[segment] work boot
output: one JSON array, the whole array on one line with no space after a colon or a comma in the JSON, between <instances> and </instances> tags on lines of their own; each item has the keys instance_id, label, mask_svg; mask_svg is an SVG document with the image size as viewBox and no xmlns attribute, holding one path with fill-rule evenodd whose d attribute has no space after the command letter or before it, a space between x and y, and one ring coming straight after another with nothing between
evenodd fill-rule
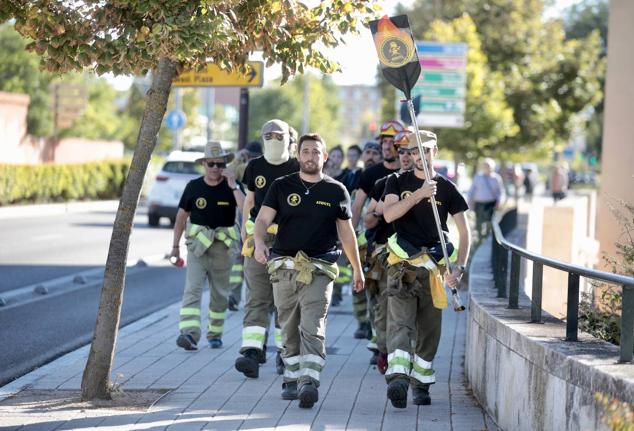
<instances>
[{"instance_id":1,"label":"work boot","mask_svg":"<svg viewBox=\"0 0 634 431\"><path fill-rule=\"evenodd\" d=\"M431 405L431 398L429 392L429 386L428 385L424 386L412 386L413 402L416 405Z\"/></svg>"},{"instance_id":2,"label":"work boot","mask_svg":"<svg viewBox=\"0 0 634 431\"><path fill-rule=\"evenodd\" d=\"M342 299L340 295L336 294L333 294L331 298L330 306L335 307L339 306L341 302Z\"/></svg>"},{"instance_id":3,"label":"work boot","mask_svg":"<svg viewBox=\"0 0 634 431\"><path fill-rule=\"evenodd\" d=\"M388 367L388 357L386 353L379 352L379 354L377 360L377 368L381 374L385 374Z\"/></svg>"},{"instance_id":4,"label":"work boot","mask_svg":"<svg viewBox=\"0 0 634 431\"><path fill-rule=\"evenodd\" d=\"M283 388L281 394L282 399L287 400L294 400L298 399L298 394L297 383L298 382L295 381L291 382L287 382L283 383L282 388Z\"/></svg>"},{"instance_id":5,"label":"work boot","mask_svg":"<svg viewBox=\"0 0 634 431\"><path fill-rule=\"evenodd\" d=\"M238 311L238 302L233 296L229 296L228 301L228 309L231 311Z\"/></svg>"},{"instance_id":6,"label":"work boot","mask_svg":"<svg viewBox=\"0 0 634 431\"><path fill-rule=\"evenodd\" d=\"M278 375L282 375L284 372L285 366L281 356L281 352L279 350L276 355L276 371Z\"/></svg>"},{"instance_id":7,"label":"work boot","mask_svg":"<svg viewBox=\"0 0 634 431\"><path fill-rule=\"evenodd\" d=\"M197 344L193 337L191 335L187 334L180 334L177 339L176 342L177 346L178 346L188 351L193 351L197 350Z\"/></svg>"},{"instance_id":8,"label":"work boot","mask_svg":"<svg viewBox=\"0 0 634 431\"><path fill-rule=\"evenodd\" d=\"M392 404L395 408L406 408L407 406L408 382L398 379L389 383L387 390L387 396L390 400Z\"/></svg>"},{"instance_id":9,"label":"work boot","mask_svg":"<svg viewBox=\"0 0 634 431\"><path fill-rule=\"evenodd\" d=\"M248 349L244 351L240 357L236 359L235 364L235 369L242 373L247 377L252 378L259 378L259 364L258 362L259 352L257 349Z\"/></svg>"},{"instance_id":10,"label":"work boot","mask_svg":"<svg viewBox=\"0 0 634 431\"><path fill-rule=\"evenodd\" d=\"M375 350L373 350L372 353L372 355L370 359L370 365L377 365L379 352Z\"/></svg>"},{"instance_id":11,"label":"work boot","mask_svg":"<svg viewBox=\"0 0 634 431\"><path fill-rule=\"evenodd\" d=\"M210 348L215 349L221 348L223 345L222 340L220 339L212 339L208 340Z\"/></svg>"},{"instance_id":12,"label":"work boot","mask_svg":"<svg viewBox=\"0 0 634 431\"><path fill-rule=\"evenodd\" d=\"M259 364L265 364L267 359L266 357L267 349L266 344L263 345L263 350L258 350L258 355L257 359Z\"/></svg>"},{"instance_id":13,"label":"work boot","mask_svg":"<svg viewBox=\"0 0 634 431\"><path fill-rule=\"evenodd\" d=\"M357 339L368 339L368 340L372 338L372 331L371 326L369 322L359 322L359 325L357 329L354 333L354 338Z\"/></svg>"},{"instance_id":14,"label":"work boot","mask_svg":"<svg viewBox=\"0 0 634 431\"><path fill-rule=\"evenodd\" d=\"M316 386L311 382L302 385L298 395L300 408L312 408L314 404L318 401L318 390Z\"/></svg>"}]
</instances>

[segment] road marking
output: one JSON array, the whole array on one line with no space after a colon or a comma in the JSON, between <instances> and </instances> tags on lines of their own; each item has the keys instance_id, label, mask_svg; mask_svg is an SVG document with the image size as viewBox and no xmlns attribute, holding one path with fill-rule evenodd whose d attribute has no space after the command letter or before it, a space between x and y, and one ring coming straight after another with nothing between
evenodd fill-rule
<instances>
[{"instance_id":1,"label":"road marking","mask_svg":"<svg viewBox=\"0 0 634 431\"><path fill-rule=\"evenodd\" d=\"M47 234L45 235L39 235L31 237L32 242L33 241L41 241L57 239L64 237L60 234Z\"/></svg>"}]
</instances>

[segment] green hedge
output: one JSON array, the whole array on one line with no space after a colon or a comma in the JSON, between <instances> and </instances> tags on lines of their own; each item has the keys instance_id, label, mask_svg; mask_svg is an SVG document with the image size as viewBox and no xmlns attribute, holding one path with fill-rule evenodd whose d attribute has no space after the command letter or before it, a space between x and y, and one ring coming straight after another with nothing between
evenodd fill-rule
<instances>
[{"instance_id":1,"label":"green hedge","mask_svg":"<svg viewBox=\"0 0 634 431\"><path fill-rule=\"evenodd\" d=\"M116 198L120 196L129 166L129 160L112 160L110 161L93 162L82 164L70 164L18 165L0 164L0 205L40 202L54 202L87 199L105 199Z\"/></svg>"}]
</instances>

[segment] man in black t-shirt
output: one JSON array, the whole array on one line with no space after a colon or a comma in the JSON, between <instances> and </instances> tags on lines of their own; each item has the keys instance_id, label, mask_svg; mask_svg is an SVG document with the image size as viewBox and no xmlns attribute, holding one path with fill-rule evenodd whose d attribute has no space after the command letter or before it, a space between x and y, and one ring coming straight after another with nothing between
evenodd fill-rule
<instances>
[{"instance_id":1,"label":"man in black t-shirt","mask_svg":"<svg viewBox=\"0 0 634 431\"><path fill-rule=\"evenodd\" d=\"M390 174L399 170L399 163L394 142L394 138L396 134L404 131L404 127L399 121L393 120L388 120L381 126L379 135L377 138L381 146L383 162L372 166L364 170L361 174L352 209L353 215L352 220L353 226L357 229L363 208L376 181ZM353 295L353 313L358 322L358 327L354 334L356 339L372 339L372 330L369 318L367 298L365 294L361 294Z\"/></svg>"},{"instance_id":2,"label":"man in black t-shirt","mask_svg":"<svg viewBox=\"0 0 634 431\"><path fill-rule=\"evenodd\" d=\"M436 135L431 132L419 131L424 143L424 156L420 154L414 134L409 135L407 148L411 150L415 165L415 170L390 176L387 181L384 194L384 217L387 222L393 223L396 234L388 240L388 280L387 284L388 304L387 338L388 362L386 377L388 384L387 396L396 408L405 408L407 403L407 393L410 382L413 390L413 402L417 405L430 405L429 386L435 382L435 374L432 365L440 340L442 310L433 306L446 307L447 300L439 274L447 264L434 250L440 249L440 240L433 213L430 197L435 196L443 233L448 231L446 221L451 214L459 232L460 248L449 260L457 254L457 263L452 272L445 270L444 281L452 288L457 287L469 253L470 237L465 212L468 208L466 201L452 182L433 171L433 160L437 152ZM416 328L416 348L411 350L411 328ZM423 168L424 161L428 164L431 180L426 182Z\"/></svg>"},{"instance_id":3,"label":"man in black t-shirt","mask_svg":"<svg viewBox=\"0 0 634 431\"><path fill-rule=\"evenodd\" d=\"M386 222L383 216L383 196L388 175L376 182L369 196L370 200L364 219L365 235L367 242L365 257L364 271L366 278L366 292L368 299L370 320L373 328L373 337L366 347L374 353L370 363L375 364L380 372L384 374L387 368L386 328L387 322L387 295L386 291L387 283L387 240L394 232L393 224ZM400 173L412 170L414 162L409 149L405 148L407 141L403 138L411 132L407 131L396 135L394 144L397 148L400 166Z\"/></svg>"},{"instance_id":4,"label":"man in black t-shirt","mask_svg":"<svg viewBox=\"0 0 634 431\"><path fill-rule=\"evenodd\" d=\"M264 155L249 161L244 174L244 181L248 189L244 206L242 231L244 263L244 273L249 291L245 305L245 313L243 323L241 354L235 361L235 368L248 377L255 378L259 377L259 365L266 361L266 341L272 311L274 307L273 290L266 266L253 259L253 227L266 193L273 182L278 178L299 171L298 160L290 157L290 127L286 122L275 119L264 124L261 131L264 144ZM277 227L273 225L269 229L266 240L270 247L274 239ZM281 350L281 334L276 322L275 344ZM279 351L276 358L277 370L280 375L283 371L283 365Z\"/></svg>"},{"instance_id":5,"label":"man in black t-shirt","mask_svg":"<svg viewBox=\"0 0 634 431\"><path fill-rule=\"evenodd\" d=\"M364 279L359 259L355 235L351 224L350 198L345 186L322 173L323 164L327 156L323 140L317 133L301 136L298 146L300 172L277 179L268 191L255 223L255 258L262 264L268 263L278 315L282 330L284 348L282 354L285 366L282 399L299 399L301 408L311 408L317 400L321 371L325 363L325 347L326 317L332 292L333 282L337 275L336 261L340 253L336 246L338 237L353 268L353 290L359 292L364 289ZM275 219L278 223L278 232L271 251L265 241L267 229Z\"/></svg>"},{"instance_id":6,"label":"man in black t-shirt","mask_svg":"<svg viewBox=\"0 0 634 431\"><path fill-rule=\"evenodd\" d=\"M205 175L188 183L180 200L174 226L173 245L170 258L180 259L179 245L181 236L185 232L187 251L187 275L180 314L178 346L186 350L196 350L201 334L200 326L201 314L201 297L206 279L210 288L209 319L207 338L211 348L222 348L222 335L230 288L230 272L235 256L235 243L238 239L238 232L235 226L236 208L242 208L244 196L237 183L232 171L226 168L233 157L233 153L225 153L218 142L209 142L205 149L205 157L197 160L205 168Z\"/></svg>"}]
</instances>

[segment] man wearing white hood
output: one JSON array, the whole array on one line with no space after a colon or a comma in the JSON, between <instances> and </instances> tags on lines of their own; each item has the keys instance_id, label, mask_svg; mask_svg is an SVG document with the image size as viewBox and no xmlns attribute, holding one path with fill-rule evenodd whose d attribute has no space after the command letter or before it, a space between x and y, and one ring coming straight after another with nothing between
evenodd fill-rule
<instances>
[{"instance_id":1,"label":"man wearing white hood","mask_svg":"<svg viewBox=\"0 0 634 431\"><path fill-rule=\"evenodd\" d=\"M274 119L263 124L261 133L264 145L263 156L250 160L246 168L243 181L247 186L247 194L244 202L242 236L244 244L243 253L245 257L244 272L249 289L249 293L245 308L242 337L241 356L236 359L235 368L247 377L255 378L259 377L259 365L266 360L265 346L271 313L274 307L273 290L266 266L256 261L253 257L254 248L253 233L255 221L267 191L275 179L299 171L298 160L290 157L289 149L290 137L290 126L282 120ZM277 230L276 219L268 229L265 241L267 247L272 247ZM281 346L281 334L276 324L275 342L279 350ZM276 361L278 373L282 374L284 367L279 352Z\"/></svg>"}]
</instances>

